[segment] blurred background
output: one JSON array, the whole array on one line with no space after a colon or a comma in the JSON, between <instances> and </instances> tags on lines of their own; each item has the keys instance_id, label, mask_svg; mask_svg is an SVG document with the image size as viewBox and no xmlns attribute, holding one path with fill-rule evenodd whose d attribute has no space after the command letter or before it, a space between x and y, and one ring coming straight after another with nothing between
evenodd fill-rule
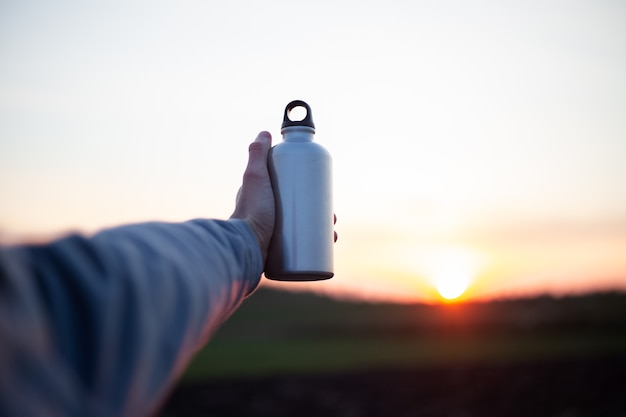
<instances>
[{"instance_id":1,"label":"blurred background","mask_svg":"<svg viewBox=\"0 0 626 417\"><path fill-rule=\"evenodd\" d=\"M626 413L625 381L626 367L626 293L599 293L555 298L548 296L446 304L413 304L343 301L312 294L261 289L246 301L223 326L207 346L199 352L159 417L180 416L348 416L622 416Z\"/></svg>"},{"instance_id":2,"label":"blurred background","mask_svg":"<svg viewBox=\"0 0 626 417\"><path fill-rule=\"evenodd\" d=\"M199 217L228 218L247 158L247 146L260 130L269 130L279 142L283 107L294 98L309 102L317 128L316 138L334 157L335 209L338 216L335 279L311 284L263 283L263 292L245 302L243 308L257 298L292 308L272 298L277 294L306 297L323 296L322 303L344 303L351 308L406 308L375 325L383 329L396 322L401 331L363 331L376 340L401 340L408 353L420 347L399 334L424 335L417 304L441 312L468 311L512 298L551 300L554 311L567 311L563 300L580 300L626 289L626 5L618 1L315 1L278 1L24 2L0 0L0 243L47 239L72 231L91 233L106 227L149 220L180 221ZM290 340L295 323L272 324L287 314L256 315L256 325L240 329L238 318L233 316L234 328L216 336L215 350L237 333L246 356L257 334ZM363 368L427 363L448 354L438 345L421 357L373 346ZM380 313L367 313L364 319L329 327L337 318L310 324L312 337L327 340L370 321ZM305 364L299 371L342 365L336 357L359 361L357 342L348 355L325 355L324 364ZM576 352L622 351L623 345L613 339L619 310L612 309L611 343ZM214 379L236 370L220 370L218 360L211 367ZM525 313L511 313L513 323L525 323ZM447 319L423 326L447 329ZM484 316L508 315L486 307ZM392 363L369 361L374 357L395 358ZM302 317L326 317L322 313L302 313ZM276 370L285 373L291 365L277 365ZM274 346L260 357L271 357Z\"/></svg>"}]
</instances>

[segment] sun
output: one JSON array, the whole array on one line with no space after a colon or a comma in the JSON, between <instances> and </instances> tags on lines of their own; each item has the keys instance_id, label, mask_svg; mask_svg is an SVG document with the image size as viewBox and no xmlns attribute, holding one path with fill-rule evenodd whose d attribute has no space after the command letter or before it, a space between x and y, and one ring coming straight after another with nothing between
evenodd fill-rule
<instances>
[{"instance_id":1,"label":"sun","mask_svg":"<svg viewBox=\"0 0 626 417\"><path fill-rule=\"evenodd\" d=\"M429 257L429 275L434 286L441 297L447 300L453 300L457 299L463 295L470 285L476 278L480 264L478 255L472 251L462 248L454 247L456 248L441 248L431 253Z\"/></svg>"},{"instance_id":2,"label":"sun","mask_svg":"<svg viewBox=\"0 0 626 417\"><path fill-rule=\"evenodd\" d=\"M448 265L442 268L434 277L436 289L442 297L448 300L452 300L456 299L462 295L468 287L471 279L471 272L467 271L461 266L451 264L453 265Z\"/></svg>"}]
</instances>

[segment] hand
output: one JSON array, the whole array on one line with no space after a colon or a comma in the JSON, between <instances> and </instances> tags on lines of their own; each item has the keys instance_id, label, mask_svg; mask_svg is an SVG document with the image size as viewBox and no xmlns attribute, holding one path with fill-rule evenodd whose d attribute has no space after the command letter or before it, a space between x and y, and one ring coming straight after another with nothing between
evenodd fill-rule
<instances>
[{"instance_id":1,"label":"hand","mask_svg":"<svg viewBox=\"0 0 626 417\"><path fill-rule=\"evenodd\" d=\"M270 132L262 131L257 136L255 140L249 147L249 157L247 166L243 176L243 183L237 195L236 206L231 218L242 219L247 222L258 240L264 263L267 257L268 247L273 233L275 221L275 202L267 165L268 153L271 147L272 138Z\"/></svg>"}]
</instances>

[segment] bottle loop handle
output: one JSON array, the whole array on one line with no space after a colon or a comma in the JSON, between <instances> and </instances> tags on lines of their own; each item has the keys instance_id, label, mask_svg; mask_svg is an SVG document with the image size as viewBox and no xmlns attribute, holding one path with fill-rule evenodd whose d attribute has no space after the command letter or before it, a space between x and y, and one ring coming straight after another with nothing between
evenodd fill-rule
<instances>
[{"instance_id":1,"label":"bottle loop handle","mask_svg":"<svg viewBox=\"0 0 626 417\"><path fill-rule=\"evenodd\" d=\"M296 126L303 126L310 127L316 129L312 118L312 114L310 106L305 102L301 100L294 100L287 105L285 109L283 121L281 128ZM306 109L306 116L301 120L291 120L289 116L292 110L298 107L302 107Z\"/></svg>"}]
</instances>

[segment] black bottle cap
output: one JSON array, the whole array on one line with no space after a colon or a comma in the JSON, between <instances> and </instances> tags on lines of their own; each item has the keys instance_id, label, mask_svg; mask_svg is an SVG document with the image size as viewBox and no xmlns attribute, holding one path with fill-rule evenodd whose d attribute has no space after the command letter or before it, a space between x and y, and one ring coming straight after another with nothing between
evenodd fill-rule
<instances>
[{"instance_id":1,"label":"black bottle cap","mask_svg":"<svg viewBox=\"0 0 626 417\"><path fill-rule=\"evenodd\" d=\"M312 114L310 106L305 102L301 100L294 100L287 105L285 109L283 122L281 127L284 128L294 126L303 126L310 127L316 129L312 118ZM301 120L291 120L289 116L290 112L297 107L304 107L306 110L306 116Z\"/></svg>"}]
</instances>

